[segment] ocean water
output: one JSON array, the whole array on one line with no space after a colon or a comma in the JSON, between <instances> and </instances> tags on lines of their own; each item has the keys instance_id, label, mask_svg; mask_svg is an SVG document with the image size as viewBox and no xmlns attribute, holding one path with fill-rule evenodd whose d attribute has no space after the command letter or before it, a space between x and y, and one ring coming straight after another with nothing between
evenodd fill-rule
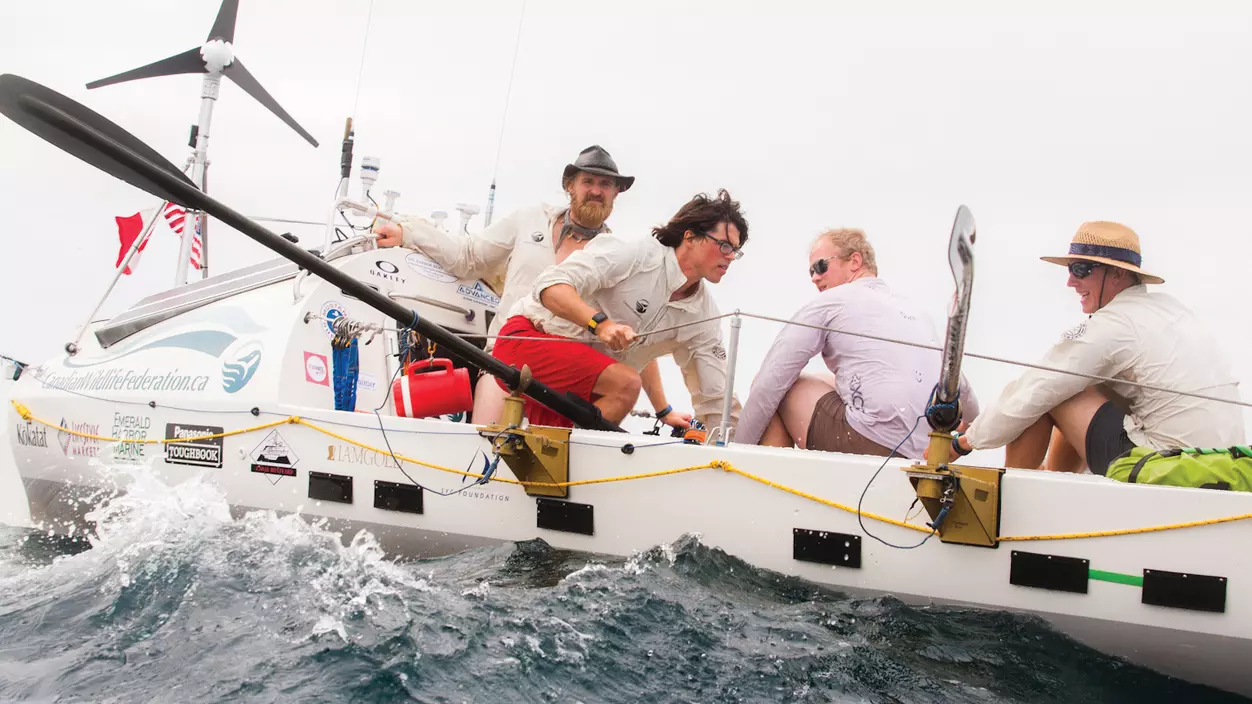
<instances>
[{"instance_id":1,"label":"ocean water","mask_svg":"<svg viewBox=\"0 0 1252 704\"><path fill-rule=\"evenodd\" d=\"M0 702L825 702L1233 702L1246 700L1171 679L1097 653L1055 632L1034 617L953 608L908 606L890 597L860 598L753 567L688 535L624 560L558 550L540 541L524 541L433 560L397 561L384 555L370 535L341 536L305 517L258 512L233 520L217 488L196 478L171 488L141 474L129 493L97 511L100 531L88 541L73 541L26 528L0 527Z\"/></svg>"}]
</instances>

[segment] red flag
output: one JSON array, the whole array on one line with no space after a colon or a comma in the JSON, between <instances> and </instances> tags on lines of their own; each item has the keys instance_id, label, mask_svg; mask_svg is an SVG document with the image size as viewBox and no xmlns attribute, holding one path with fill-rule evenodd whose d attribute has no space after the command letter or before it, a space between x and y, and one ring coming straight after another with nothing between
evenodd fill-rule
<instances>
[{"instance_id":1,"label":"red flag","mask_svg":"<svg viewBox=\"0 0 1252 704\"><path fill-rule=\"evenodd\" d=\"M128 217L114 217L117 223L120 243L120 250L115 267L120 266L136 240L144 229L143 217L140 212ZM137 266L139 256L138 252L129 264ZM128 275L132 273L131 267L127 266L123 273ZM146 246L146 240L139 245L140 253Z\"/></svg>"}]
</instances>

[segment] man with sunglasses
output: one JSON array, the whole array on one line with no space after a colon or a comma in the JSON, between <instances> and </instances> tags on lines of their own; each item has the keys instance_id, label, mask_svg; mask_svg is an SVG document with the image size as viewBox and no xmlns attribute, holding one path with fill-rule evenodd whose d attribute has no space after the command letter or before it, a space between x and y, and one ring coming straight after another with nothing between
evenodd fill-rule
<instances>
[{"instance_id":1,"label":"man with sunglasses","mask_svg":"<svg viewBox=\"0 0 1252 704\"><path fill-rule=\"evenodd\" d=\"M492 354L516 368L528 364L534 377L560 392L573 393L596 404L606 419L619 423L633 407L641 385L640 373L659 357L671 354L683 373L697 417L709 428L719 423L726 388L725 356L718 309L705 282L718 283L741 253L748 236L748 226L737 203L722 189L715 198L700 193L679 209L666 225L653 229L652 237L626 237L605 233L540 276L531 295L520 300L502 330ZM526 413L532 424L569 426L569 421L528 399ZM737 417L738 405L732 403L732 415Z\"/></svg>"},{"instance_id":2,"label":"man with sunglasses","mask_svg":"<svg viewBox=\"0 0 1252 704\"><path fill-rule=\"evenodd\" d=\"M896 295L878 274L874 250L862 230L842 228L821 233L811 246L809 276L820 293L791 318L802 325L785 325L771 347L754 382L734 437L736 442L880 456L886 456L899 444L898 455L921 458L928 440L925 433L910 432L924 412L938 378L941 363L938 351L835 332L842 331L938 346L938 336L926 315L910 302ZM966 418L977 417L979 405L968 383L962 378L961 399ZM808 361L821 354L831 375L801 374Z\"/></svg>"},{"instance_id":3,"label":"man with sunglasses","mask_svg":"<svg viewBox=\"0 0 1252 704\"><path fill-rule=\"evenodd\" d=\"M1141 269L1140 243L1136 232L1116 222L1085 222L1074 236L1067 256L1041 258L1045 261L1069 267L1068 286L1077 292L1087 320L1065 333L1043 359L1042 366L1067 370L1071 375L1030 369L1005 389L996 403L971 424L967 433L954 435L953 446L956 453L1006 446L1007 467L1079 472L1085 464L1094 474L1104 474L1112 461L1137 445L1162 450L1184 447L1227 447L1242 443L1245 438L1241 410L1233 404L1182 396L1158 389L1172 389L1237 400L1237 384L1220 352L1220 344L1202 327L1193 313L1170 295L1148 290L1146 284L1161 284L1164 280ZM1078 374L1113 378L1145 385L1099 384Z\"/></svg>"}]
</instances>

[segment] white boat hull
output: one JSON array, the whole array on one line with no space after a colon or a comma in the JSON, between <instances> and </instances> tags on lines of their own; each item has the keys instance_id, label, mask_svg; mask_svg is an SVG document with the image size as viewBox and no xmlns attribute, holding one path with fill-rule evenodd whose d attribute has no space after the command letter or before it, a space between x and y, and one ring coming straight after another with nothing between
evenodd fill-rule
<instances>
[{"instance_id":1,"label":"white boat hull","mask_svg":"<svg viewBox=\"0 0 1252 704\"><path fill-rule=\"evenodd\" d=\"M882 461L867 457L738 446L712 447L675 444L663 439L580 430L571 434L570 480L611 479L691 467L694 471L570 487L566 505L536 499L514 484L495 482L443 498L433 492L461 490L475 480L384 456L347 440L440 467L480 472L492 444L467 424L334 411L332 393L308 355L329 356L329 333L321 319L304 320L333 303L349 316L374 321L379 315L321 281L306 281L298 299L287 281L264 286L172 318L105 349L87 345L74 358L53 360L11 386L12 398L34 418L26 422L10 404L1 463L13 463L26 486L33 521L67 533L101 497L124 490L140 464L171 485L202 473L214 479L236 511L269 510L329 518L348 533L367 528L392 550L420 556L442 555L495 542L540 538L559 548L623 556L691 534L754 565L856 593L888 593L906 600L1035 613L1091 647L1181 678L1252 696L1252 567L1239 558L1249 530L1246 521L1114 536L1004 542L994 549L945 544L936 537L917 549L894 549L865 536L855 514L814 499L853 506ZM1099 477L1013 470L1003 476L1000 536L1021 538L1120 531L1252 514L1251 494L1122 484ZM1090 577L1097 574L1143 579L1146 570L1192 575L1192 583L1224 578L1220 613L1208 602L1163 606L1143 603L1149 588ZM1014 566L1025 564L1024 552L1090 561L1081 571L1085 593L1011 583ZM915 498L901 459L891 461L864 496L864 512L904 520ZM358 408L375 408L386 399L388 339L361 347L361 372L375 381L359 388ZM424 485L420 514L377 506L379 488L413 481ZM435 283L458 289L468 284L423 276L410 266L402 277L366 279L384 289L408 285L436 298ZM291 417L303 420L212 440L150 445L136 442L239 430ZM868 530L894 544L915 545L926 534L867 519ZM382 257L402 266L405 252L370 252L339 263L364 269ZM808 539L829 550L829 564L797 558L797 543ZM204 341L190 333L218 333L218 347L191 350L169 341ZM113 443L70 435L40 422L133 441ZM1076 570L1043 569L1043 579L1075 578ZM431 310L449 326L461 322L453 312ZM707 466L716 461L762 480ZM466 332L485 331L481 316ZM497 477L514 478L502 461Z\"/></svg>"}]
</instances>

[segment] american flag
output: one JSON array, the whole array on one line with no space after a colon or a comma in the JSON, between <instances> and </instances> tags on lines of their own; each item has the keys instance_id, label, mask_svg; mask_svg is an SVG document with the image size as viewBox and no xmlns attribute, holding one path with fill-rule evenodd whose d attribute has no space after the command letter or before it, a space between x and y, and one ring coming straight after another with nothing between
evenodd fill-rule
<instances>
[{"instance_id":1,"label":"american flag","mask_svg":"<svg viewBox=\"0 0 1252 704\"><path fill-rule=\"evenodd\" d=\"M187 214L185 210L179 205L174 203L167 203L164 210L164 216L168 225L172 231L179 235L183 235ZM192 243L190 257L190 265L197 269L201 268L201 258L202 242L199 227L199 219L196 218L195 233Z\"/></svg>"}]
</instances>

